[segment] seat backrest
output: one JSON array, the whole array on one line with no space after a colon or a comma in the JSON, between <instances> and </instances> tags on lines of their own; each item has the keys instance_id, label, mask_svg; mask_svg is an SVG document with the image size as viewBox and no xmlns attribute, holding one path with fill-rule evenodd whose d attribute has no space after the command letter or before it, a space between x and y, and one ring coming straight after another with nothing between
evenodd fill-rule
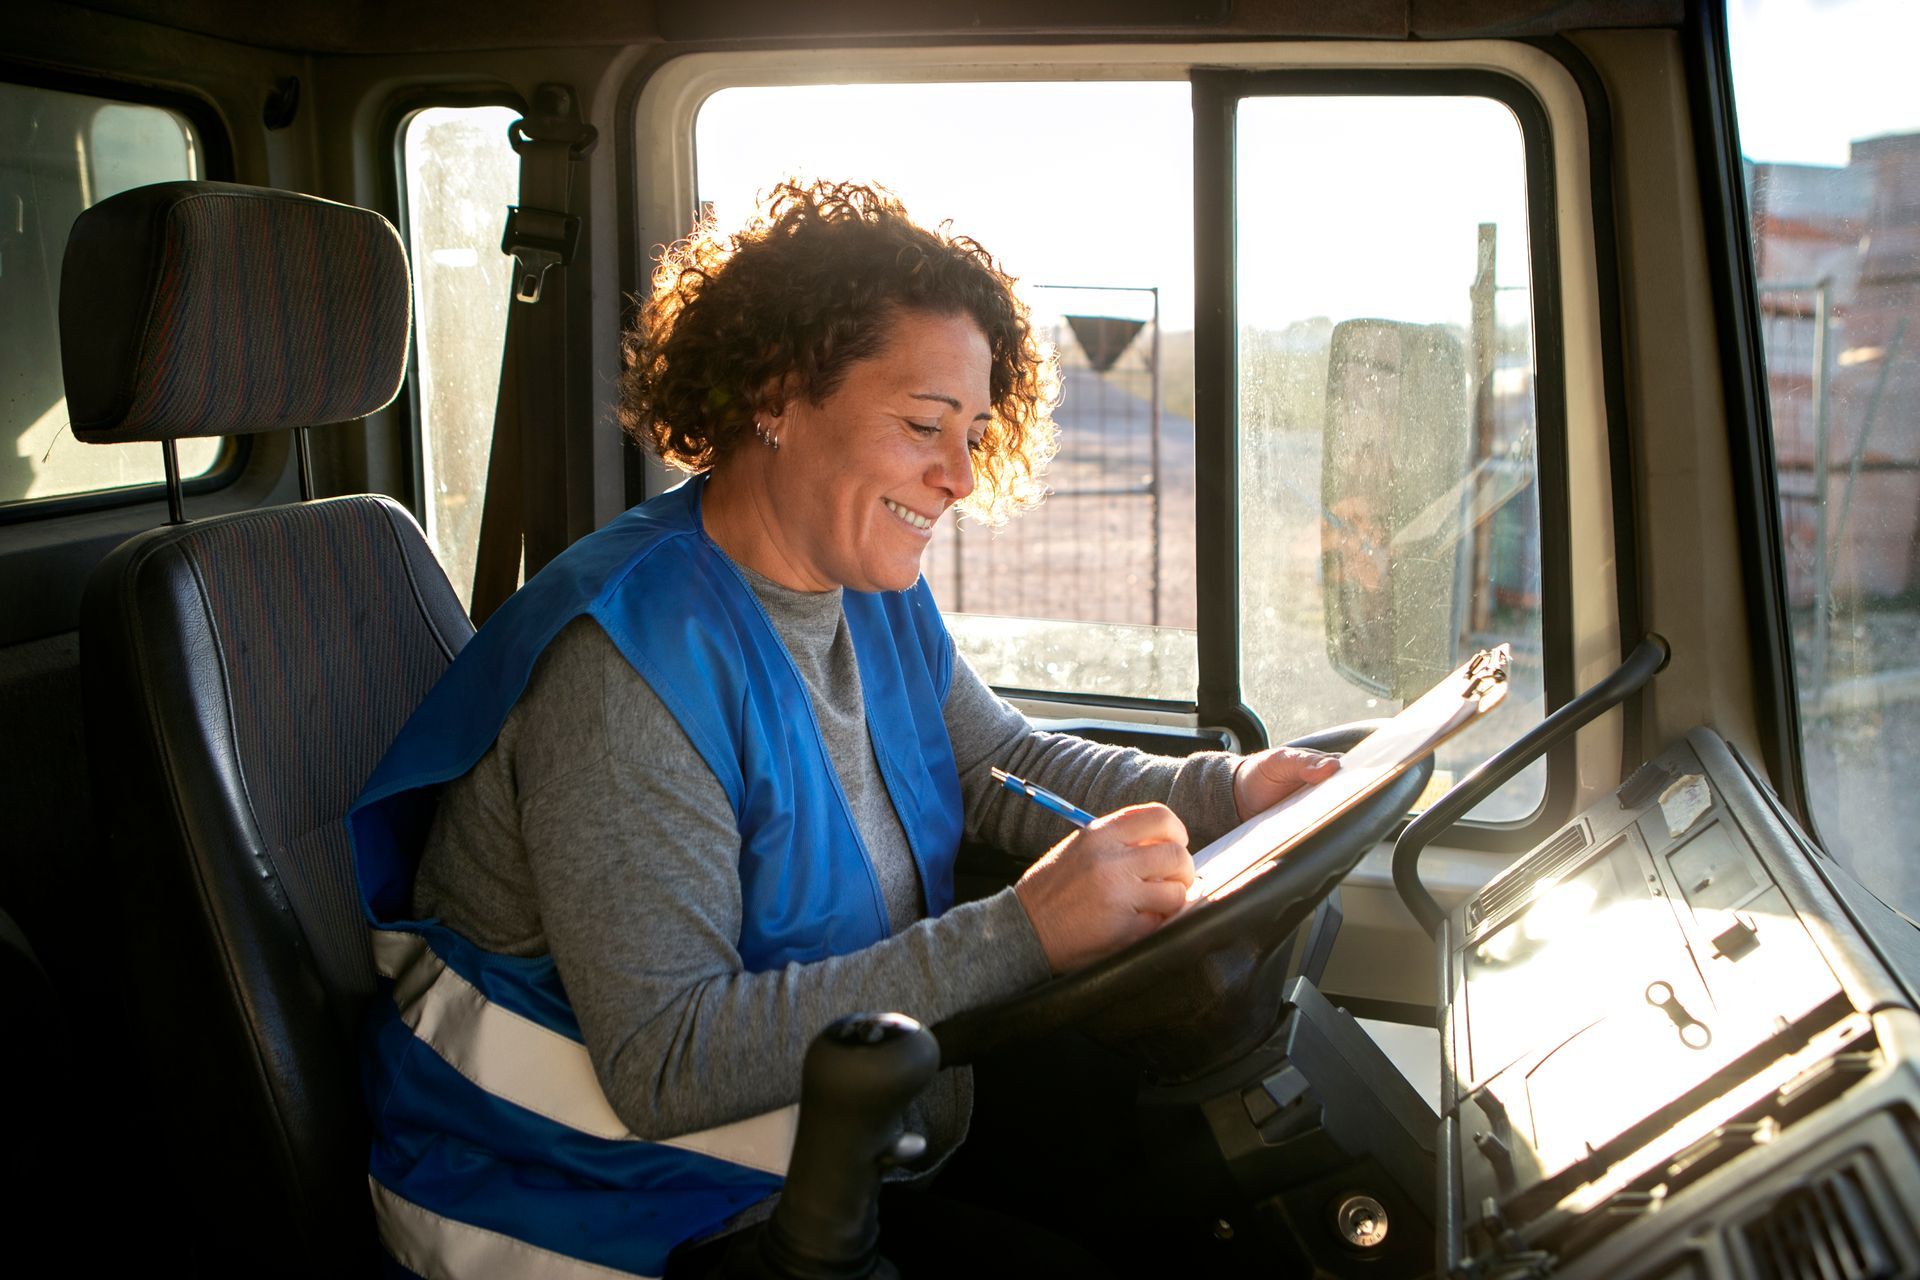
<instances>
[{"instance_id":1,"label":"seat backrest","mask_svg":"<svg viewBox=\"0 0 1920 1280\"><path fill-rule=\"evenodd\" d=\"M82 610L82 650L89 756L128 910L125 937L145 1075L168 1139L142 1177L172 1179L202 1272L346 1275L377 1266L365 1179L367 1134L353 1040L374 975L342 818L401 724L472 633L470 623L409 514L386 498L360 496L265 508L152 530L117 548L92 576ZM104 201L77 222L64 270L61 324L75 434L86 440L158 439L315 424L363 416L391 399L404 366L409 319L406 265L393 229L378 214L286 193L208 184L163 184Z\"/></svg>"}]
</instances>

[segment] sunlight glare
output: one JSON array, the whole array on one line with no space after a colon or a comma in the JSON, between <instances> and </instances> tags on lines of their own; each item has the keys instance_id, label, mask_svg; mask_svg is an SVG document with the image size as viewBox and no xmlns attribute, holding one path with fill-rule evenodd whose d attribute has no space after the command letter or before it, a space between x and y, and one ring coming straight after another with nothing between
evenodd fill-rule
<instances>
[{"instance_id":1,"label":"sunlight glare","mask_svg":"<svg viewBox=\"0 0 1920 1280\"><path fill-rule=\"evenodd\" d=\"M1729 40L1734 83L1792 85L1792 92L1755 94L1738 100L1741 149L1749 159L1764 162L1846 166L1852 141L1887 133L1911 130L1920 119L1912 78L1913 49L1920 44L1920 5L1910 0L1739 0L1728 8Z\"/></svg>"},{"instance_id":2,"label":"sunlight glare","mask_svg":"<svg viewBox=\"0 0 1920 1280\"><path fill-rule=\"evenodd\" d=\"M894 189L918 220L952 222L954 230L980 241L1023 283L1160 288L1167 327L1191 327L1193 258L1190 90L1185 81L1089 82L1064 83L938 83L740 87L717 92L700 107L695 133L698 191L725 227L743 222L759 194L783 175L879 182Z\"/></svg>"}]
</instances>

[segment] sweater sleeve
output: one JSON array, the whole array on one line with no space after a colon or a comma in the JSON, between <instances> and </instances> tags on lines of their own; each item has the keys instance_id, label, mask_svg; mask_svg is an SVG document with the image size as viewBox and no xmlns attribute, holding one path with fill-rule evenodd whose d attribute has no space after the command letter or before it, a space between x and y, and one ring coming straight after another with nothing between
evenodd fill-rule
<instances>
[{"instance_id":1,"label":"sweater sleeve","mask_svg":"<svg viewBox=\"0 0 1920 1280\"><path fill-rule=\"evenodd\" d=\"M576 623L557 641L518 707L513 771L520 830L540 920L604 1090L620 1118L639 1135L676 1136L795 1102L802 1058L813 1036L833 1018L856 1010L889 1009L932 1023L967 1007L1010 994L1049 974L1043 950L1011 890L922 921L861 952L761 973L746 972L737 948L742 919L738 832L728 799L672 715L597 627Z\"/></svg>"},{"instance_id":2,"label":"sweater sleeve","mask_svg":"<svg viewBox=\"0 0 1920 1280\"><path fill-rule=\"evenodd\" d=\"M960 773L968 834L1020 856L1035 857L1073 832L1069 822L1008 791L990 777L995 765L1055 792L1097 815L1133 804L1155 801L1165 803L1187 824L1190 848L1199 849L1240 822L1233 798L1232 773L1237 756L1224 752L1200 752L1184 758L1166 757L1036 729L1020 713L994 693L957 653L952 683L945 705L945 717Z\"/></svg>"}]
</instances>

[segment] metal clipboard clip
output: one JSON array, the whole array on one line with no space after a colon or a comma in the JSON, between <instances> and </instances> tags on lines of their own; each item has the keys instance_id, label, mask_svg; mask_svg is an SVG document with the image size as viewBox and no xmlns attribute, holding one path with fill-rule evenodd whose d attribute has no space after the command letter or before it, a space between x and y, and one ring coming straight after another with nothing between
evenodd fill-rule
<instances>
[{"instance_id":1,"label":"metal clipboard clip","mask_svg":"<svg viewBox=\"0 0 1920 1280\"><path fill-rule=\"evenodd\" d=\"M1480 650L1469 662L1462 673L1463 684L1462 699L1482 701L1490 691L1508 681L1511 658L1511 646L1503 644L1491 649Z\"/></svg>"}]
</instances>

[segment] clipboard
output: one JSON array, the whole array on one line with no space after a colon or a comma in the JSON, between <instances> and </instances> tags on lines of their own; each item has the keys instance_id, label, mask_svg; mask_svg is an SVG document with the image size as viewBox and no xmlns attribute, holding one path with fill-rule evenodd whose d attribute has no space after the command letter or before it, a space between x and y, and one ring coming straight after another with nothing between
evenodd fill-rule
<instances>
[{"instance_id":1,"label":"clipboard","mask_svg":"<svg viewBox=\"0 0 1920 1280\"><path fill-rule=\"evenodd\" d=\"M1224 896L1280 858L1314 831L1387 785L1428 754L1499 705L1507 694L1511 649L1505 644L1481 651L1341 757L1341 769L1330 778L1295 791L1274 806L1249 819L1194 854L1196 877L1187 894L1188 902Z\"/></svg>"}]
</instances>

